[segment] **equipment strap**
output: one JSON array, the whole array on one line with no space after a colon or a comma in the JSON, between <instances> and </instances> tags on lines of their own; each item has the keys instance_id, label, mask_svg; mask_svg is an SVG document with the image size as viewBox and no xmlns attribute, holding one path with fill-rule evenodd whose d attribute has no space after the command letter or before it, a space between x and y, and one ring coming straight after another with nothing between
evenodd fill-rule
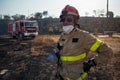
<instances>
[{"instance_id":1,"label":"equipment strap","mask_svg":"<svg viewBox=\"0 0 120 80\"><path fill-rule=\"evenodd\" d=\"M83 72L81 76L82 77L80 77L76 80L84 80L87 76L88 73L87 72Z\"/></svg>"}]
</instances>

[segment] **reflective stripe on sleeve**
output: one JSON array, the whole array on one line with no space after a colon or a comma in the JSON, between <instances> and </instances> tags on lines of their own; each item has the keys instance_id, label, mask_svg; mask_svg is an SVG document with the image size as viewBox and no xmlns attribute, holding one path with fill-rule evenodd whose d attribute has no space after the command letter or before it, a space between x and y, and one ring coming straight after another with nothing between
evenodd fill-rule
<instances>
[{"instance_id":1,"label":"reflective stripe on sleeve","mask_svg":"<svg viewBox=\"0 0 120 80\"><path fill-rule=\"evenodd\" d=\"M64 77L64 80L72 80L68 77Z\"/></svg>"},{"instance_id":2,"label":"reflective stripe on sleeve","mask_svg":"<svg viewBox=\"0 0 120 80\"><path fill-rule=\"evenodd\" d=\"M77 61L85 58L86 57L86 53L82 53L82 54L75 56L63 56L61 55L60 57L61 61Z\"/></svg>"},{"instance_id":3,"label":"reflective stripe on sleeve","mask_svg":"<svg viewBox=\"0 0 120 80\"><path fill-rule=\"evenodd\" d=\"M96 51L99 46L101 45L102 41L100 40L96 40L96 42L91 46L90 51Z\"/></svg>"},{"instance_id":4,"label":"reflective stripe on sleeve","mask_svg":"<svg viewBox=\"0 0 120 80\"><path fill-rule=\"evenodd\" d=\"M87 76L87 72L83 72L80 78L76 79L79 80L84 80Z\"/></svg>"}]
</instances>

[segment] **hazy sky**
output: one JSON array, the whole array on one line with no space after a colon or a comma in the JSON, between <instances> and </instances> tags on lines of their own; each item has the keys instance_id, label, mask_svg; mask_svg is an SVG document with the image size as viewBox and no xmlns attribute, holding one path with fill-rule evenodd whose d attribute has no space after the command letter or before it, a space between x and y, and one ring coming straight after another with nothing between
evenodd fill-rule
<instances>
[{"instance_id":1,"label":"hazy sky","mask_svg":"<svg viewBox=\"0 0 120 80\"><path fill-rule=\"evenodd\" d=\"M88 11L89 15L93 15L93 10L97 10L100 9L100 10L104 9L106 13L106 8L107 0L0 0L0 14L3 14L1 15L5 14L12 15L19 14L23 14L27 16L33 13L33 14L37 12L39 12L48 11L48 15L51 16L55 17L59 17L61 11L65 6L66 5L68 4L73 6L77 8L79 12L79 13L81 16L85 16L86 11L87 13ZM119 15L120 17L120 0L109 0L109 10L114 12L115 17L117 15Z\"/></svg>"}]
</instances>

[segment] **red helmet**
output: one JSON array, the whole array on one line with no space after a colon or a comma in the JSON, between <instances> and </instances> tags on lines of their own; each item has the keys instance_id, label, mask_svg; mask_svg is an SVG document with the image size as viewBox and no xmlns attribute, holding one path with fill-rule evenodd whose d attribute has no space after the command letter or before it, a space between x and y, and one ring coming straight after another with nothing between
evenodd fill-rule
<instances>
[{"instance_id":1,"label":"red helmet","mask_svg":"<svg viewBox=\"0 0 120 80\"><path fill-rule=\"evenodd\" d=\"M62 11L60 15L60 17L61 19L63 15L72 14L70 15L76 16L77 20L81 19L80 18L79 13L77 9L69 5L66 5L64 9Z\"/></svg>"}]
</instances>

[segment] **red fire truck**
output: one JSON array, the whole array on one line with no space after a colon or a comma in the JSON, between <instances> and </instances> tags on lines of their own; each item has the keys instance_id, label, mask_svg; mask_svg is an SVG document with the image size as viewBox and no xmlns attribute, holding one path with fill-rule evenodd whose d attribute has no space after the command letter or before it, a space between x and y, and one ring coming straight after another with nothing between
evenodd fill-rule
<instances>
[{"instance_id":1,"label":"red fire truck","mask_svg":"<svg viewBox=\"0 0 120 80\"><path fill-rule=\"evenodd\" d=\"M38 35L38 30L39 32L37 21L33 20L18 20L20 21L16 21L8 24L8 33L10 33L10 35L14 38L24 39L26 37L34 37Z\"/></svg>"}]
</instances>

